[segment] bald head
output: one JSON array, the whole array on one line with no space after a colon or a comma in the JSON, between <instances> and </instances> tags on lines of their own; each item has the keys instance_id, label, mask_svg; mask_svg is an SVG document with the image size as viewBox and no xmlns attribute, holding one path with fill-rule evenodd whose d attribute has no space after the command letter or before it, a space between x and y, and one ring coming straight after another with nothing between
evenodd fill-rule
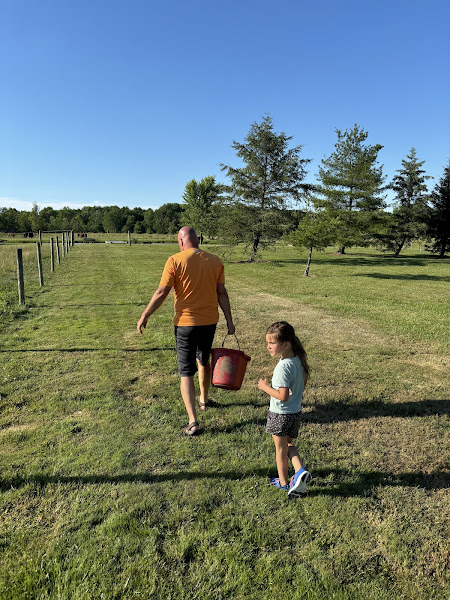
<instances>
[{"instance_id":1,"label":"bald head","mask_svg":"<svg viewBox=\"0 0 450 600\"><path fill-rule=\"evenodd\" d=\"M198 237L195 230L191 227L186 227L181 228L178 233L178 243L181 250L192 248L198 248Z\"/></svg>"}]
</instances>

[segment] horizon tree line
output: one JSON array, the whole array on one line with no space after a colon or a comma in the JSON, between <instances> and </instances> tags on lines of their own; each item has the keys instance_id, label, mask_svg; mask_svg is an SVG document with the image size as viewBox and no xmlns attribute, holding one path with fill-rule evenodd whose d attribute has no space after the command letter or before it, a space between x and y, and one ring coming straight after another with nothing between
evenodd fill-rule
<instances>
[{"instance_id":1,"label":"horizon tree line","mask_svg":"<svg viewBox=\"0 0 450 600\"><path fill-rule=\"evenodd\" d=\"M253 122L243 142L233 141L232 145L241 164L237 167L222 164L221 168L230 180L230 185L218 183L211 174L199 181L193 179L187 182L181 203L167 203L155 210L112 206L55 209L47 207L40 210L34 204L32 211L18 211L13 208L0 208L0 231L9 232L66 229L87 233L175 233L183 225L193 225L201 236L218 237L231 249L242 243L248 262L257 260L260 250L283 238L293 245L309 248L309 258L305 275L308 274L313 249L321 250L330 245L337 245L339 253L344 254L348 247L373 245L381 250L393 252L395 257L415 240L428 239L427 250L444 257L450 250L450 161L432 192L428 190L424 162L418 159L415 148L411 149L388 185L377 155L384 146L367 144L368 132L357 125L344 131L336 129L337 139L334 151L320 162L316 185L306 183L307 167L312 160L301 156L302 145L290 147L292 136L275 132L272 117L266 114L260 122ZM388 189L395 191L393 212L387 212L386 193Z\"/></svg>"}]
</instances>

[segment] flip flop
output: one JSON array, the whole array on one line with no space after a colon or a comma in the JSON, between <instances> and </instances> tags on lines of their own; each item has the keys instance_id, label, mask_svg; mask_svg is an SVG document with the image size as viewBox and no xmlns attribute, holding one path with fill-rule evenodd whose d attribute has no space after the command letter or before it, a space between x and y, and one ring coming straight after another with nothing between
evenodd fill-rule
<instances>
[{"instance_id":1,"label":"flip flop","mask_svg":"<svg viewBox=\"0 0 450 600\"><path fill-rule=\"evenodd\" d=\"M188 436L193 436L198 435L200 430L199 429L193 430L194 427L199 427L198 423L196 422L191 422L193 423L189 423L183 430L183 433Z\"/></svg>"},{"instance_id":2,"label":"flip flop","mask_svg":"<svg viewBox=\"0 0 450 600\"><path fill-rule=\"evenodd\" d=\"M199 401L199 406L200 410L206 411L207 409L210 405L209 400L205 401L207 402L203 402Z\"/></svg>"}]
</instances>

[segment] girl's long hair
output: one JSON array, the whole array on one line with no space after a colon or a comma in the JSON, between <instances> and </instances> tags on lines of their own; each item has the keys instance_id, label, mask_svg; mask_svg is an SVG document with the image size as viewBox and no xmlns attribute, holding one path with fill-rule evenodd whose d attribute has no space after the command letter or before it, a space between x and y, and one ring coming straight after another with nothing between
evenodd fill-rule
<instances>
[{"instance_id":1,"label":"girl's long hair","mask_svg":"<svg viewBox=\"0 0 450 600\"><path fill-rule=\"evenodd\" d=\"M304 349L302 344L298 338L292 325L285 321L274 322L267 330L266 334L272 335L278 342L283 343L288 342L291 344L294 354L298 356L302 364L305 374L305 386L310 375L310 368L308 364L306 351Z\"/></svg>"}]
</instances>

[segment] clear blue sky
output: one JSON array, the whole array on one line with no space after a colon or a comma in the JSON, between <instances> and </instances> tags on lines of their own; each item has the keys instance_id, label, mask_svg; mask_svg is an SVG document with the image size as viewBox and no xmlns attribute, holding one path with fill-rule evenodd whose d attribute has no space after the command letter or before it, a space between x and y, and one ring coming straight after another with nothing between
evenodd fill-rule
<instances>
[{"instance_id":1,"label":"clear blue sky","mask_svg":"<svg viewBox=\"0 0 450 600\"><path fill-rule=\"evenodd\" d=\"M314 183L320 160L333 152L337 128L344 130L357 123L369 132L368 143L385 145L378 156L390 180L413 145L428 174L438 179L450 157L450 44L449 40L450 4L447 0L377 0L369 1L238 0L75 0L0 0L0 205L29 210L33 202L42 207L105 205L156 207L168 202L181 202L186 181L212 175L225 182L219 163L239 165L231 146L233 140L243 141L251 123L270 112L277 132L284 131L303 147L302 157L313 159L307 180Z\"/></svg>"}]
</instances>

